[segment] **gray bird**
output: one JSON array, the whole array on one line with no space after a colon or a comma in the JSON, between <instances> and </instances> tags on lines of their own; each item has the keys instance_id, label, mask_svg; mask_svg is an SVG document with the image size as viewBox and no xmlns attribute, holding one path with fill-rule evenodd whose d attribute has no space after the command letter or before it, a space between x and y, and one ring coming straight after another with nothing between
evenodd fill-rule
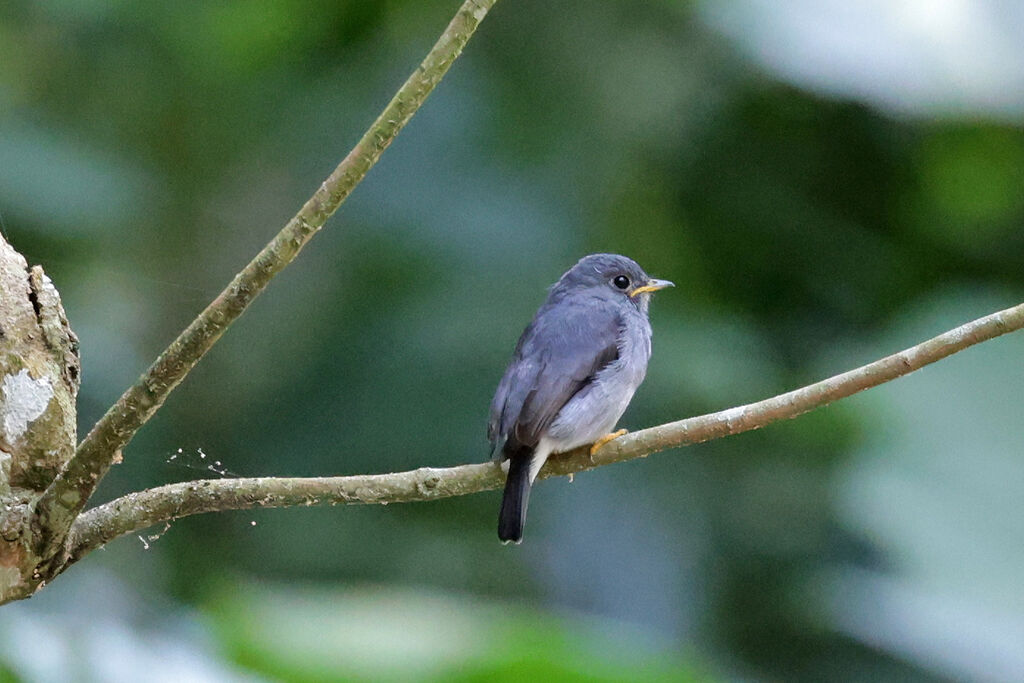
<instances>
[{"instance_id":1,"label":"gray bird","mask_svg":"<svg viewBox=\"0 0 1024 683\"><path fill-rule=\"evenodd\" d=\"M648 318L650 294L674 283L649 277L635 261L621 255L595 254L582 258L553 285L546 300L520 338L491 404L488 431L495 459L507 461L508 471L499 517L498 536L505 543L521 543L531 485L550 454L592 443L591 453L626 431L611 433L644 378L651 351L651 330Z\"/></svg>"}]
</instances>

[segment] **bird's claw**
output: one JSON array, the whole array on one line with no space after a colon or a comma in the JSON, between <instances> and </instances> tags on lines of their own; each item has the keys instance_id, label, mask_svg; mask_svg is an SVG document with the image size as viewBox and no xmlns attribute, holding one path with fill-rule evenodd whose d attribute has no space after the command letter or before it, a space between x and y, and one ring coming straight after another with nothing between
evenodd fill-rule
<instances>
[{"instance_id":1,"label":"bird's claw","mask_svg":"<svg viewBox=\"0 0 1024 683\"><path fill-rule=\"evenodd\" d=\"M615 432L607 434L594 442L590 449L589 455L591 456L595 455L597 451L601 449L605 444L628 433L627 429L621 429Z\"/></svg>"}]
</instances>

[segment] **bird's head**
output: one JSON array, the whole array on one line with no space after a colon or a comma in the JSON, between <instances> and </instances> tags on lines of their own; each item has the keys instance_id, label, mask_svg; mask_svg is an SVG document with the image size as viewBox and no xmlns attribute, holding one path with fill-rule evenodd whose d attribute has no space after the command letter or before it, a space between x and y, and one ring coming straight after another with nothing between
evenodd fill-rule
<instances>
[{"instance_id":1,"label":"bird's head","mask_svg":"<svg viewBox=\"0 0 1024 683\"><path fill-rule=\"evenodd\" d=\"M558 298L573 293L585 292L604 300L631 302L645 312L652 292L675 285L671 282L650 277L635 261L627 257L615 254L592 254L582 258L556 282L552 289L552 298Z\"/></svg>"}]
</instances>

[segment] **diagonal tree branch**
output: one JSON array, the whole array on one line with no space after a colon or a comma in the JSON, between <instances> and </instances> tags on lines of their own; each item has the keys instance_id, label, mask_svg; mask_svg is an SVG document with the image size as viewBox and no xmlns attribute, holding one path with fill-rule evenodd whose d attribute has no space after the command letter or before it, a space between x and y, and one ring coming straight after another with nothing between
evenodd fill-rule
<instances>
[{"instance_id":1,"label":"diagonal tree branch","mask_svg":"<svg viewBox=\"0 0 1024 683\"><path fill-rule=\"evenodd\" d=\"M350 194L443 77L496 0L466 0L435 45L352 150L299 211L208 307L195 319L91 429L62 473L53 482L36 505L36 519L45 546L49 547L63 539L73 520L80 513L100 480L141 426L159 409L170 393L217 341L231 323L241 315L275 275L285 268Z\"/></svg>"},{"instance_id":2,"label":"diagonal tree branch","mask_svg":"<svg viewBox=\"0 0 1024 683\"><path fill-rule=\"evenodd\" d=\"M469 494L501 487L505 477L495 462L446 468L424 468L400 473L316 478L246 478L184 482L133 493L83 513L73 525L70 542L71 554L69 564L117 537L162 522L194 514L227 510L325 504L364 504L424 501ZM969 347L1024 327L1024 303L973 321L913 347L858 368L787 393L753 403L638 431L610 442L591 457L585 447L548 460L539 477L569 475L604 465L646 456L664 449L698 443L762 427L778 420L789 419L861 391L890 381Z\"/></svg>"}]
</instances>

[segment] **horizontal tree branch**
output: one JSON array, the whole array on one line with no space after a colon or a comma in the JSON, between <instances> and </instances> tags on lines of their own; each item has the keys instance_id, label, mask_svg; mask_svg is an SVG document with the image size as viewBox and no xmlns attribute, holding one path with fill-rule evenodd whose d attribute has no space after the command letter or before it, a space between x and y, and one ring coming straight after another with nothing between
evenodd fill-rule
<instances>
[{"instance_id":1,"label":"horizontal tree branch","mask_svg":"<svg viewBox=\"0 0 1024 683\"><path fill-rule=\"evenodd\" d=\"M159 523L195 514L227 510L325 504L381 504L432 500L500 488L505 478L496 462L445 468L423 468L399 473L318 478L246 478L196 481L173 484L131 494L85 512L76 520L71 533L71 563L117 537ZM793 418L813 409L892 380L976 344L1024 328L1024 304L975 320L913 347L858 368L787 393L750 404L641 430L614 440L591 456L585 447L549 460L540 473L540 478L572 474L613 463L646 456L665 449L692 444L756 429L778 420Z\"/></svg>"},{"instance_id":2,"label":"horizontal tree branch","mask_svg":"<svg viewBox=\"0 0 1024 683\"><path fill-rule=\"evenodd\" d=\"M362 138L292 219L153 363L92 428L61 475L51 484L36 506L37 524L47 546L62 539L113 462L142 425L162 406L166 398L274 277L287 266L350 194L441 80L496 0L466 0L420 66L415 70Z\"/></svg>"}]
</instances>

